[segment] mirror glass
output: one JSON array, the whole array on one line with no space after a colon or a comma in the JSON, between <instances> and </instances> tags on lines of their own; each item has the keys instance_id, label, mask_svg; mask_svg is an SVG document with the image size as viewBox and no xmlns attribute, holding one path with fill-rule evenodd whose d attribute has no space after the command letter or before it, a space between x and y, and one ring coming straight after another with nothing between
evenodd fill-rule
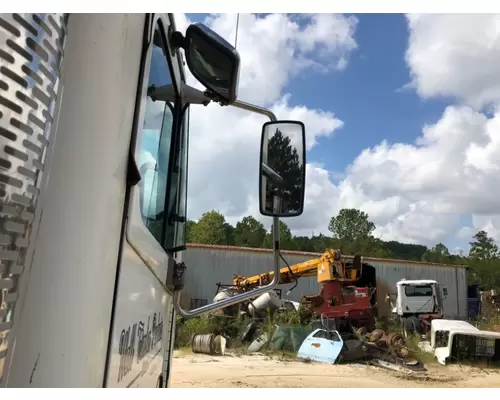
<instances>
[{"instance_id":1,"label":"mirror glass","mask_svg":"<svg viewBox=\"0 0 500 400\"><path fill-rule=\"evenodd\" d=\"M305 186L305 128L303 123L298 121L279 121L265 123L262 130L259 181L260 179L260 213L267 216L287 217L298 216L303 213Z\"/></svg>"},{"instance_id":2,"label":"mirror glass","mask_svg":"<svg viewBox=\"0 0 500 400\"><path fill-rule=\"evenodd\" d=\"M220 97L220 99L228 104L232 104L237 98L237 90L239 75L240 58L236 49L223 38L202 24L198 23L189 26L186 32L186 40L185 48L187 65L194 77L208 89Z\"/></svg>"}]
</instances>

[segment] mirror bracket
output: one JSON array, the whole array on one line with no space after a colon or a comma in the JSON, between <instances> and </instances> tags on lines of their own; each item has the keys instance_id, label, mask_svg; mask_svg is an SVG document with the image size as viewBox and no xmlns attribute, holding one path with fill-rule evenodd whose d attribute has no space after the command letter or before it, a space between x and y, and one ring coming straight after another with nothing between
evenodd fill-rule
<instances>
[{"instance_id":1,"label":"mirror bracket","mask_svg":"<svg viewBox=\"0 0 500 400\"><path fill-rule=\"evenodd\" d=\"M235 102L237 98L238 81L239 77L240 59L237 50L223 38L207 27L200 23L189 24L184 35L179 31L172 29L167 33L171 49L175 52L182 48L186 57L186 64L193 75L201 84L207 88L206 95L212 101L217 102L225 106L229 105Z\"/></svg>"},{"instance_id":2,"label":"mirror bracket","mask_svg":"<svg viewBox=\"0 0 500 400\"><path fill-rule=\"evenodd\" d=\"M205 92L205 95L211 99L211 101L215 102L221 105L222 106L228 106L229 104L229 102L225 100L221 97L215 92L209 89L208 88Z\"/></svg>"},{"instance_id":3,"label":"mirror bracket","mask_svg":"<svg viewBox=\"0 0 500 400\"><path fill-rule=\"evenodd\" d=\"M179 31L175 31L170 33L170 42L174 49L180 49L187 50L186 45L186 37ZM207 88L204 93L204 96L208 99L206 103L196 102L193 104L202 104L206 106L211 102L215 102L220 104L222 106L228 106L229 102L224 99L215 92Z\"/></svg>"},{"instance_id":4,"label":"mirror bracket","mask_svg":"<svg viewBox=\"0 0 500 400\"><path fill-rule=\"evenodd\" d=\"M213 100L207 95L206 91L204 92L183 83L182 83L181 89L184 99L185 103L192 105L196 104L200 104L206 106ZM175 102L176 94L174 86L171 84L170 84L157 87L153 85L147 88L147 95L154 101Z\"/></svg>"},{"instance_id":5,"label":"mirror bracket","mask_svg":"<svg viewBox=\"0 0 500 400\"><path fill-rule=\"evenodd\" d=\"M181 49L179 48L185 49L185 38L183 34L179 31L175 31L170 33L170 42L172 46L176 49Z\"/></svg>"},{"instance_id":6,"label":"mirror bracket","mask_svg":"<svg viewBox=\"0 0 500 400\"><path fill-rule=\"evenodd\" d=\"M184 289L185 282L184 277L185 279L185 270L187 269L186 265L182 262L178 262L173 259L169 257L167 267L167 271L166 286L176 291L180 291Z\"/></svg>"}]
</instances>

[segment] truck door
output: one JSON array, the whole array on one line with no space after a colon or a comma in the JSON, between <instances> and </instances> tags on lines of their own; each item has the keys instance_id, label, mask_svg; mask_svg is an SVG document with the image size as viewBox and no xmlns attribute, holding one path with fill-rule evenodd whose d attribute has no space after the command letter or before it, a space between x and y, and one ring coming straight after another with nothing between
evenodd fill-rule
<instances>
[{"instance_id":1,"label":"truck door","mask_svg":"<svg viewBox=\"0 0 500 400\"><path fill-rule=\"evenodd\" d=\"M172 21L167 14L156 15L151 21L151 36L146 38L143 74L139 81L136 111L136 136L131 145L131 166L140 176L140 181L129 188L125 220L125 238L118 270L113 308L112 325L108 353L106 381L106 387L146 387L165 386L168 378L162 370L168 371L173 345L174 314L171 291L166 287L167 262L177 248L177 244L184 245L185 227L185 184L186 172L184 167L187 160L187 130L183 119L189 115L182 105L179 89L182 75L177 53L173 52L168 42L168 33ZM153 86L173 85L172 101L153 101L148 95L148 91Z\"/></svg>"}]
</instances>

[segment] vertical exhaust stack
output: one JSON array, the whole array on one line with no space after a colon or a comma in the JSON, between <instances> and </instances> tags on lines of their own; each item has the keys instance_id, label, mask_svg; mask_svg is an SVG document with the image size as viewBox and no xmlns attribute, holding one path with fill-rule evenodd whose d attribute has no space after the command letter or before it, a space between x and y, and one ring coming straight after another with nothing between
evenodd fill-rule
<instances>
[{"instance_id":1,"label":"vertical exhaust stack","mask_svg":"<svg viewBox=\"0 0 500 400\"><path fill-rule=\"evenodd\" d=\"M20 282L25 286L24 272L29 269L40 216L40 198L44 176L43 172L49 169L48 162L53 140L53 126L57 120L57 104L61 93L60 78L67 30L68 14L0 14L0 66L0 132L0 164L1 168L0 193L0 233L2 249L0 256L0 386L5 386L8 373L6 369L12 350L9 346L15 340L17 326L16 305L23 302Z\"/></svg>"}]
</instances>

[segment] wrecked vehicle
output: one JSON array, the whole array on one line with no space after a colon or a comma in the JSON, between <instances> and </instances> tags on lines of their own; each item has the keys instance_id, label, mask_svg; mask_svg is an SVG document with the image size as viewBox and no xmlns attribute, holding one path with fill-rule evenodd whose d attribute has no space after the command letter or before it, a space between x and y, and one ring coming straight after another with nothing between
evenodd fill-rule
<instances>
[{"instance_id":1,"label":"wrecked vehicle","mask_svg":"<svg viewBox=\"0 0 500 400\"><path fill-rule=\"evenodd\" d=\"M396 333L388 333L379 329L365 335L364 337L353 334L341 334L337 331L324 329L316 329L303 341L296 356L300 359L332 364L339 362L350 362L377 361L373 364L386 367L390 365L410 370L424 370L424 366L418 359L414 357L411 351L406 347L402 336Z\"/></svg>"},{"instance_id":2,"label":"wrecked vehicle","mask_svg":"<svg viewBox=\"0 0 500 400\"><path fill-rule=\"evenodd\" d=\"M304 340L298 351L297 356L298 358L332 364L336 362L343 348L344 343L337 331L328 331L324 329L316 329Z\"/></svg>"},{"instance_id":3,"label":"wrecked vehicle","mask_svg":"<svg viewBox=\"0 0 500 400\"><path fill-rule=\"evenodd\" d=\"M430 342L421 342L419 345L422 350L433 353L438 362L442 365L446 365L448 361L472 360L477 361L484 361L488 363L500 364L500 333L496 332L480 330L466 321L440 319L442 320L433 320L431 326L431 337Z\"/></svg>"},{"instance_id":4,"label":"wrecked vehicle","mask_svg":"<svg viewBox=\"0 0 500 400\"><path fill-rule=\"evenodd\" d=\"M391 294L386 296L386 300L391 303L393 319L401 324L403 334L408 337L414 334L421 335L426 335L430 330L432 320L442 319L444 315L443 301L447 296L448 292L445 286L441 286L437 281L428 279L422 280L412 280L402 279L396 283L396 294Z\"/></svg>"}]
</instances>

